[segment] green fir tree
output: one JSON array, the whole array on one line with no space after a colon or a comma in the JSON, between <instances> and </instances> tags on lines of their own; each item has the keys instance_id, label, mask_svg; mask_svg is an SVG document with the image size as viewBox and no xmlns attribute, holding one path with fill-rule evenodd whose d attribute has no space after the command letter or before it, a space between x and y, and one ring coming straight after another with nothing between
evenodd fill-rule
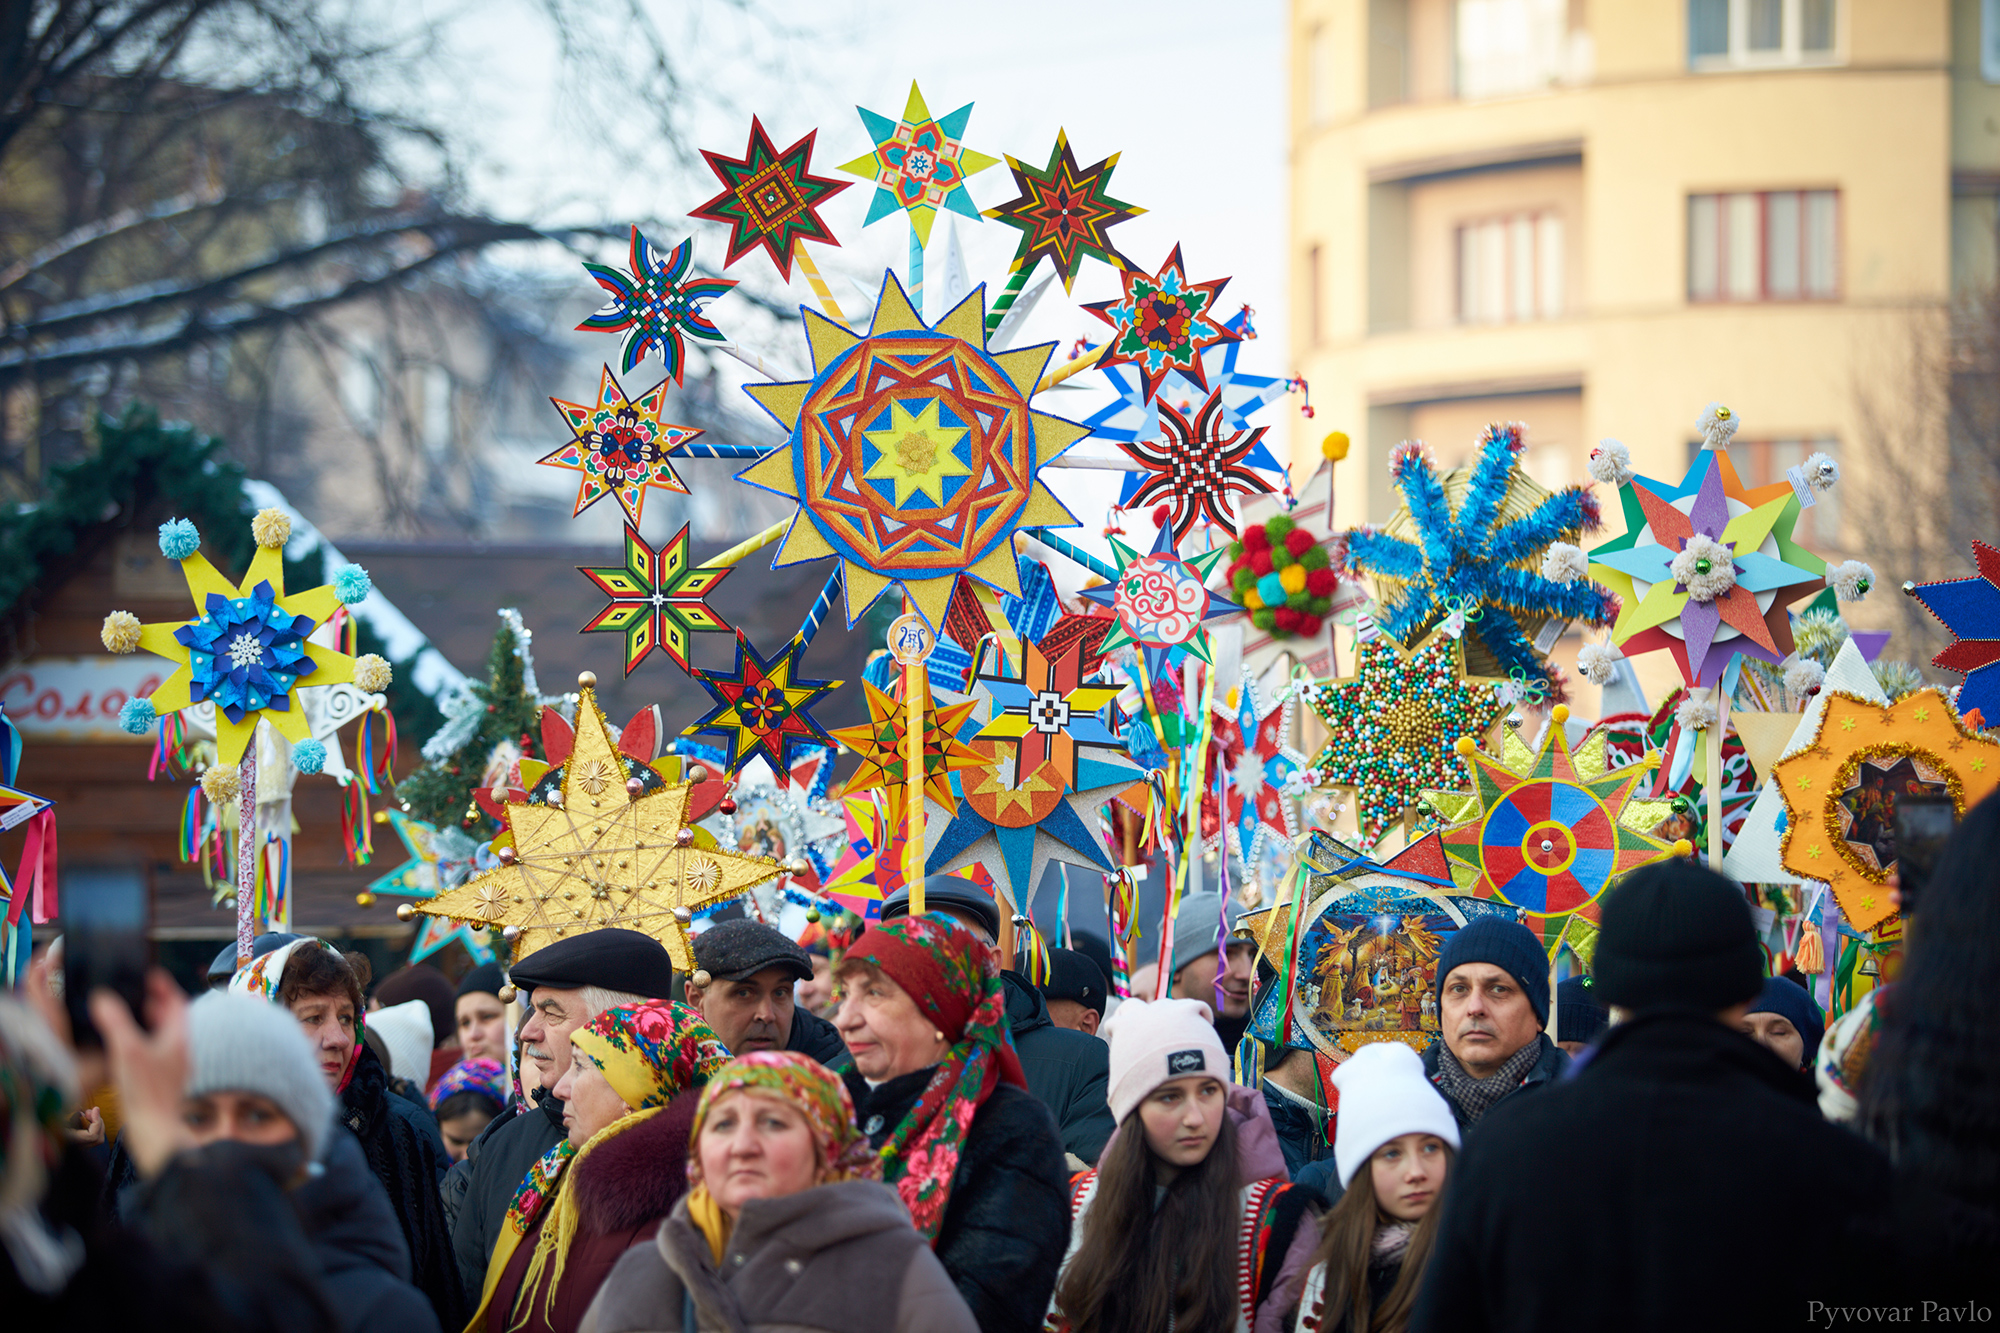
<instances>
[{"instance_id":1,"label":"green fir tree","mask_svg":"<svg viewBox=\"0 0 2000 1333\"><path fill-rule=\"evenodd\" d=\"M449 751L423 764L398 783L394 793L408 813L439 828L460 827L478 839L489 839L502 831L502 824L477 805L472 792L484 783L485 772L497 748L508 743L519 746L524 757L540 757L539 702L525 690L525 668L518 637L504 618L489 654L487 682L471 684L460 702L446 702L444 724L426 747L434 751L449 744Z\"/></svg>"}]
</instances>

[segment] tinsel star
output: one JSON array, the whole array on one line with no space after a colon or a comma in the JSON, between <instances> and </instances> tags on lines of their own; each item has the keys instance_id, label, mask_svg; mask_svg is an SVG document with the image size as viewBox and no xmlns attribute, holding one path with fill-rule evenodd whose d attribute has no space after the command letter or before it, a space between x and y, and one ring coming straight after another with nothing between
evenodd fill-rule
<instances>
[{"instance_id":1,"label":"tinsel star","mask_svg":"<svg viewBox=\"0 0 2000 1333\"><path fill-rule=\"evenodd\" d=\"M632 229L629 272L586 260L583 266L612 299L576 327L578 331L624 332L620 370L629 374L650 351L660 356L670 380L680 385L685 371L684 335L719 344L727 339L703 312L702 306L737 284L734 279L692 278L691 238L674 247L664 258L635 225Z\"/></svg>"},{"instance_id":2,"label":"tinsel star","mask_svg":"<svg viewBox=\"0 0 2000 1333\"><path fill-rule=\"evenodd\" d=\"M805 644L796 636L770 660L760 655L739 629L735 663L729 673L692 669L690 673L712 696L716 705L683 732L686 736L709 732L724 742L723 768L730 773L739 770L753 755L762 754L775 770L787 769L792 752L808 744L831 746L833 741L810 714L812 704L844 683L794 678Z\"/></svg>"},{"instance_id":3,"label":"tinsel star","mask_svg":"<svg viewBox=\"0 0 2000 1333\"><path fill-rule=\"evenodd\" d=\"M1124 295L1118 300L1090 303L1083 306L1115 331L1110 346L1098 362L1099 367L1126 364L1139 368L1146 399L1154 398L1168 375L1176 371L1195 382L1205 394L1210 391L1201 354L1208 348L1240 339L1241 334L1216 318L1216 305L1228 277L1193 284L1186 278L1180 245L1176 245L1158 273L1151 276L1131 268L1120 272Z\"/></svg>"},{"instance_id":4,"label":"tinsel star","mask_svg":"<svg viewBox=\"0 0 2000 1333\"><path fill-rule=\"evenodd\" d=\"M733 568L696 566L692 561L687 524L657 551L646 543L636 527L625 528L625 564L621 567L578 567L611 601L580 632L623 632L627 638L624 671L627 676L657 647L687 672L691 634L701 632L730 632L730 628L704 600Z\"/></svg>"},{"instance_id":5,"label":"tinsel star","mask_svg":"<svg viewBox=\"0 0 2000 1333\"><path fill-rule=\"evenodd\" d=\"M901 818L906 782L908 749L906 705L864 679L863 684L870 716L869 722L832 730L831 735L859 755L859 767L834 794L838 798L872 790L886 790L892 818ZM970 700L937 708L928 697L923 701L923 779L926 798L948 809L956 805L949 774L987 765L990 758L956 738L978 704Z\"/></svg>"},{"instance_id":6,"label":"tinsel star","mask_svg":"<svg viewBox=\"0 0 2000 1333\"><path fill-rule=\"evenodd\" d=\"M1245 462L1262 450L1260 442L1267 428L1260 426L1245 432L1227 432L1220 393L1211 393L1192 420L1170 405L1159 404L1160 436L1152 440L1117 443L1119 448L1147 471L1123 505L1143 507L1162 497L1172 504L1169 526L1177 540L1184 538L1198 520L1205 520L1233 536L1237 529L1230 494L1254 495L1273 492L1272 482L1250 469Z\"/></svg>"},{"instance_id":7,"label":"tinsel star","mask_svg":"<svg viewBox=\"0 0 2000 1333\"><path fill-rule=\"evenodd\" d=\"M1455 741L1462 736L1480 737L1505 711L1493 687L1465 681L1462 642L1442 632L1407 654L1384 633L1360 641L1354 678L1309 687L1302 694L1326 724L1331 739L1311 763L1317 785L1355 788L1363 838L1373 845L1418 802L1422 791L1448 786L1456 769Z\"/></svg>"},{"instance_id":8,"label":"tinsel star","mask_svg":"<svg viewBox=\"0 0 2000 1333\"><path fill-rule=\"evenodd\" d=\"M442 889L456 887L476 870L494 866L491 851L457 828L439 830L392 807L377 813L376 820L388 823L411 856L403 865L369 883L368 892L418 898L433 898ZM479 963L493 961L493 951L486 931L470 923L442 917L423 917L410 947L410 960L419 962L456 941ZM479 865L482 853L486 864Z\"/></svg>"},{"instance_id":9,"label":"tinsel star","mask_svg":"<svg viewBox=\"0 0 2000 1333\"><path fill-rule=\"evenodd\" d=\"M1204 661L1211 660L1202 622L1242 609L1236 604L1203 586L1214 566L1228 554L1224 547L1183 560L1178 554L1171 526L1162 526L1151 550L1143 555L1114 538L1109 540L1117 563L1117 577L1108 584L1080 591L1081 598L1112 608L1118 623L1105 640L1101 650L1107 654L1127 645L1138 646L1148 678L1155 682L1182 650Z\"/></svg>"},{"instance_id":10,"label":"tinsel star","mask_svg":"<svg viewBox=\"0 0 2000 1333\"><path fill-rule=\"evenodd\" d=\"M857 110L876 147L838 169L873 181L877 184L864 227L900 209L907 213L919 245L926 245L939 208L946 208L976 221L980 214L965 188L965 178L995 164L999 159L964 148L962 141L972 108L971 102L941 118L933 118L914 80L900 122L858 106Z\"/></svg>"},{"instance_id":11,"label":"tinsel star","mask_svg":"<svg viewBox=\"0 0 2000 1333\"><path fill-rule=\"evenodd\" d=\"M1108 184L1119 157L1116 153L1085 170L1079 170L1065 133L1060 129L1046 168L1039 171L1010 155L1006 157L1020 196L985 212L985 216L1021 230L1022 238L1010 270L1032 270L1044 255L1051 259L1067 293L1071 289L1084 257L1090 254L1121 271L1133 267L1108 238L1108 228L1146 212L1108 196Z\"/></svg>"},{"instance_id":12,"label":"tinsel star","mask_svg":"<svg viewBox=\"0 0 2000 1333\"><path fill-rule=\"evenodd\" d=\"M798 244L807 240L839 245L831 230L819 216L816 209L849 184L810 174L809 165L816 129L779 154L758 119L754 117L745 154L740 160L706 149L701 154L725 187L721 193L690 212L692 217L729 224L731 229L725 267L731 266L760 244L788 282Z\"/></svg>"},{"instance_id":13,"label":"tinsel star","mask_svg":"<svg viewBox=\"0 0 2000 1333\"><path fill-rule=\"evenodd\" d=\"M1908 591L1955 636L1955 641L1932 658L1934 666L1964 675L1956 705L1962 715L1978 709L1987 727L2000 725L2000 549L1974 540L1971 551L1978 573L1976 577L1916 584Z\"/></svg>"},{"instance_id":14,"label":"tinsel star","mask_svg":"<svg viewBox=\"0 0 2000 1333\"><path fill-rule=\"evenodd\" d=\"M596 402L589 405L550 398L574 436L571 441L537 461L541 464L580 473L574 514L580 514L607 494L614 495L633 527L640 525L647 490L656 488L687 495L688 489L669 462L671 453L704 431L666 423L660 418L669 381L664 380L635 400L628 400L609 367L604 366Z\"/></svg>"},{"instance_id":15,"label":"tinsel star","mask_svg":"<svg viewBox=\"0 0 2000 1333\"><path fill-rule=\"evenodd\" d=\"M993 700L994 714L977 736L1018 742L1017 759L1022 771L1034 772L1051 763L1071 787L1078 781L1079 746L1121 748L1121 742L1098 717L1098 712L1121 692L1118 686L1084 684L1087 663L1095 665L1097 646L1110 626L1103 618L1068 615L1038 642L1024 644L1021 674L983 673L976 678Z\"/></svg>"}]
</instances>

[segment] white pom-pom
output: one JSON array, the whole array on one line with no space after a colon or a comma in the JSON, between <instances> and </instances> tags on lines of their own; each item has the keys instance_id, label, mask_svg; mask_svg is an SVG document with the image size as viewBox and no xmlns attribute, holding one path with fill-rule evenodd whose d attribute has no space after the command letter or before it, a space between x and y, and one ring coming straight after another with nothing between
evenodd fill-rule
<instances>
[{"instance_id":1,"label":"white pom-pom","mask_svg":"<svg viewBox=\"0 0 2000 1333\"><path fill-rule=\"evenodd\" d=\"M1602 686L1610 683L1615 675L1616 664L1622 656L1608 644L1587 643L1580 648L1577 657L1577 666L1580 673L1590 683Z\"/></svg>"},{"instance_id":2,"label":"white pom-pom","mask_svg":"<svg viewBox=\"0 0 2000 1333\"><path fill-rule=\"evenodd\" d=\"M1725 449L1740 425L1740 420L1728 407L1718 402L1710 402L1698 419L1697 425L1703 437L1705 447L1712 449Z\"/></svg>"},{"instance_id":3,"label":"white pom-pom","mask_svg":"<svg viewBox=\"0 0 2000 1333\"><path fill-rule=\"evenodd\" d=\"M130 654L138 648L143 628L136 616L127 611L115 610L107 615L101 627L101 642L108 651L115 654Z\"/></svg>"},{"instance_id":4,"label":"white pom-pom","mask_svg":"<svg viewBox=\"0 0 2000 1333\"><path fill-rule=\"evenodd\" d=\"M1559 584L1567 585L1585 577L1588 570L1588 558L1580 547L1570 543L1557 541L1551 544L1546 550L1540 571L1544 578Z\"/></svg>"},{"instance_id":5,"label":"white pom-pom","mask_svg":"<svg viewBox=\"0 0 2000 1333\"><path fill-rule=\"evenodd\" d=\"M1857 602L1863 599L1871 589L1875 578L1874 572L1870 566L1862 561L1850 560L1827 568L1827 582L1834 588L1838 600L1845 602Z\"/></svg>"},{"instance_id":6,"label":"white pom-pom","mask_svg":"<svg viewBox=\"0 0 2000 1333\"><path fill-rule=\"evenodd\" d=\"M1670 568L1676 582L1696 601L1708 603L1724 595L1736 584L1730 548L1704 535L1695 534L1672 560Z\"/></svg>"},{"instance_id":7,"label":"white pom-pom","mask_svg":"<svg viewBox=\"0 0 2000 1333\"><path fill-rule=\"evenodd\" d=\"M288 543L291 532L291 520L284 512L275 508L267 508L257 512L252 521L253 537L259 547L269 549L280 549Z\"/></svg>"},{"instance_id":8,"label":"white pom-pom","mask_svg":"<svg viewBox=\"0 0 2000 1333\"><path fill-rule=\"evenodd\" d=\"M1825 494L1840 480L1840 470L1836 462L1824 452L1815 452L1806 458L1801 465L1801 471L1809 487L1817 494Z\"/></svg>"},{"instance_id":9,"label":"white pom-pom","mask_svg":"<svg viewBox=\"0 0 2000 1333\"><path fill-rule=\"evenodd\" d=\"M390 664L378 654L368 653L355 658L353 681L358 688L367 693L378 693L384 691L392 683L393 673Z\"/></svg>"},{"instance_id":10,"label":"white pom-pom","mask_svg":"<svg viewBox=\"0 0 2000 1333\"><path fill-rule=\"evenodd\" d=\"M240 777L235 768L213 765L204 771L199 784L212 804L225 804L239 796L241 789Z\"/></svg>"},{"instance_id":11,"label":"white pom-pom","mask_svg":"<svg viewBox=\"0 0 2000 1333\"><path fill-rule=\"evenodd\" d=\"M1591 453L1587 463L1587 471L1594 481L1615 487L1622 486L1636 475L1630 464L1630 452L1627 446L1614 438L1605 438Z\"/></svg>"},{"instance_id":12,"label":"white pom-pom","mask_svg":"<svg viewBox=\"0 0 2000 1333\"><path fill-rule=\"evenodd\" d=\"M1788 664L1784 671L1784 684L1789 693L1802 700L1821 689L1825 678L1825 670L1819 663L1809 658L1799 658Z\"/></svg>"},{"instance_id":13,"label":"white pom-pom","mask_svg":"<svg viewBox=\"0 0 2000 1333\"><path fill-rule=\"evenodd\" d=\"M1676 721L1682 728L1697 731L1705 730L1716 722L1716 709L1708 697L1704 695L1689 695L1676 709Z\"/></svg>"}]
</instances>

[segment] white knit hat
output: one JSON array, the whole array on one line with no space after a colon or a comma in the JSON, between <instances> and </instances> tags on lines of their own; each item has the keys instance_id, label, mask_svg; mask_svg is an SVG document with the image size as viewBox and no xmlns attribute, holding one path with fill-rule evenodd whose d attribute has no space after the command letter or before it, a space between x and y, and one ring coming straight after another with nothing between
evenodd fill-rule
<instances>
[{"instance_id":1,"label":"white knit hat","mask_svg":"<svg viewBox=\"0 0 2000 1333\"><path fill-rule=\"evenodd\" d=\"M1334 1153L1343 1188L1380 1146L1407 1133L1434 1134L1456 1150L1460 1145L1459 1130L1449 1105L1425 1076L1421 1058L1400 1040L1366 1044L1333 1071L1331 1080L1339 1093Z\"/></svg>"},{"instance_id":2,"label":"white knit hat","mask_svg":"<svg viewBox=\"0 0 2000 1333\"><path fill-rule=\"evenodd\" d=\"M191 1097L224 1091L255 1094L269 1098L296 1126L307 1162L319 1159L333 1119L335 1104L312 1047L298 1022L288 1011L248 995L210 992L196 999L189 1008L190 1074L185 1094Z\"/></svg>"},{"instance_id":3,"label":"white knit hat","mask_svg":"<svg viewBox=\"0 0 2000 1333\"><path fill-rule=\"evenodd\" d=\"M390 1054L390 1071L393 1076L408 1080L421 1089L428 1083L434 1039L432 1019L427 1001L417 999L373 1011L366 1016L366 1026L381 1037Z\"/></svg>"},{"instance_id":4,"label":"white knit hat","mask_svg":"<svg viewBox=\"0 0 2000 1333\"><path fill-rule=\"evenodd\" d=\"M1121 1123L1151 1092L1172 1078L1203 1074L1228 1082L1231 1073L1229 1059L1213 1024L1210 1006L1199 1000L1174 998L1146 1003L1135 999L1124 1002L1100 1031L1110 1044L1108 1100L1115 1119Z\"/></svg>"}]
</instances>

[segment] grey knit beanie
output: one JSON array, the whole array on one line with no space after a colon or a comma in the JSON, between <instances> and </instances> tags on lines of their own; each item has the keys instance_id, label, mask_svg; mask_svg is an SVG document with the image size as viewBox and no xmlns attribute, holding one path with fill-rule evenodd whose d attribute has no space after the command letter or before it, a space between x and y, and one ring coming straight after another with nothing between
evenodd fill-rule
<instances>
[{"instance_id":1,"label":"grey knit beanie","mask_svg":"<svg viewBox=\"0 0 2000 1333\"><path fill-rule=\"evenodd\" d=\"M300 1025L286 1009L249 995L211 991L194 1001L189 1010L190 1076L185 1093L191 1097L224 1091L253 1093L270 1099L297 1127L306 1162L317 1162L325 1145L335 1110L333 1098Z\"/></svg>"}]
</instances>

